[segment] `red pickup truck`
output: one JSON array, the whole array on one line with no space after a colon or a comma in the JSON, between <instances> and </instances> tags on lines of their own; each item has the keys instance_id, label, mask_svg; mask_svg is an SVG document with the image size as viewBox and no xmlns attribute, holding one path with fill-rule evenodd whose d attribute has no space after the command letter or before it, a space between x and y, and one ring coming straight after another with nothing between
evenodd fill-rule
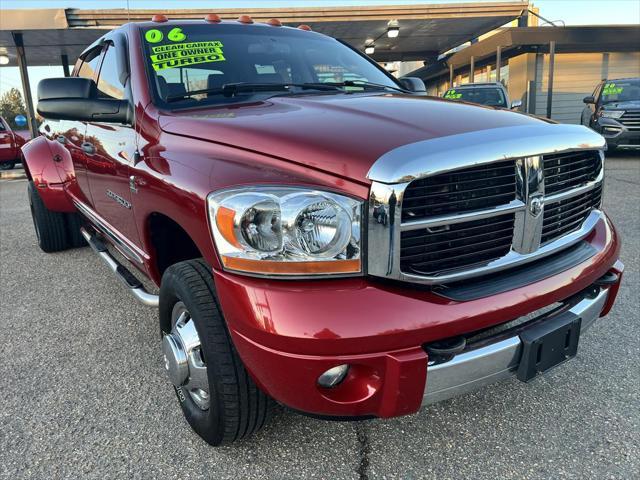
<instances>
[{"instance_id":1,"label":"red pickup truck","mask_svg":"<svg viewBox=\"0 0 640 480\"><path fill-rule=\"evenodd\" d=\"M4 118L0 117L0 170L9 170L15 167L16 163L20 162L21 147L25 144L25 139L21 136L12 130L10 126Z\"/></svg>"},{"instance_id":2,"label":"red pickup truck","mask_svg":"<svg viewBox=\"0 0 640 480\"><path fill-rule=\"evenodd\" d=\"M582 126L555 124L518 113L422 96L417 80L396 80L366 56L339 41L301 27L284 27L276 20L257 25L248 16L229 22L210 14L202 21L168 21L160 15L150 22L128 24L106 34L82 54L69 78L45 79L38 86L38 111L45 119L40 136L23 147L34 224L39 246L48 253L88 243L140 302L157 307L166 369L188 423L213 446L245 437L263 426L274 400L299 412L332 419L386 418L414 413L424 406L511 376L526 382L575 356L581 334L612 308L622 276L618 234L601 207L605 142L600 135ZM132 270L159 287L147 289Z\"/></svg>"}]
</instances>

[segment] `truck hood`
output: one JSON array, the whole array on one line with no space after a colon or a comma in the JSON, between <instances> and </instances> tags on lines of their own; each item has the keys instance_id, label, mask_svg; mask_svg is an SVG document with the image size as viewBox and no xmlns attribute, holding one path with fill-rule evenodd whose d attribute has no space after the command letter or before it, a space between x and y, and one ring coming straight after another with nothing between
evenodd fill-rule
<instances>
[{"instance_id":1,"label":"truck hood","mask_svg":"<svg viewBox=\"0 0 640 480\"><path fill-rule=\"evenodd\" d=\"M177 112L161 115L160 126L166 132L187 137L196 138L249 150L310 167L359 182L367 182L367 173L377 159L394 148L415 142L476 131L506 127L543 124L542 120L508 111L452 102L432 97L389 94L339 94L335 95L311 95L274 97L262 102Z\"/></svg>"},{"instance_id":2,"label":"truck hood","mask_svg":"<svg viewBox=\"0 0 640 480\"><path fill-rule=\"evenodd\" d=\"M602 106L603 110L640 110L640 99L638 100L633 100L621 102L615 102L607 103Z\"/></svg>"}]
</instances>

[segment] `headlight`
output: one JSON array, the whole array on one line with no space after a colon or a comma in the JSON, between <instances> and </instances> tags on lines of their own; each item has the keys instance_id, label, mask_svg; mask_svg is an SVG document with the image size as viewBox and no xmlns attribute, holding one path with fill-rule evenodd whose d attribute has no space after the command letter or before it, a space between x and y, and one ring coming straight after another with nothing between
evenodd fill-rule
<instances>
[{"instance_id":1,"label":"headlight","mask_svg":"<svg viewBox=\"0 0 640 480\"><path fill-rule=\"evenodd\" d=\"M283 187L247 187L211 193L207 199L211 226L214 240L225 269L254 274L291 276L354 274L362 273L361 256L361 222L362 202L345 196L329 192L301 188Z\"/></svg>"},{"instance_id":2,"label":"headlight","mask_svg":"<svg viewBox=\"0 0 640 480\"><path fill-rule=\"evenodd\" d=\"M599 113L601 117L617 119L621 117L625 113L624 111L614 110L603 110Z\"/></svg>"}]
</instances>

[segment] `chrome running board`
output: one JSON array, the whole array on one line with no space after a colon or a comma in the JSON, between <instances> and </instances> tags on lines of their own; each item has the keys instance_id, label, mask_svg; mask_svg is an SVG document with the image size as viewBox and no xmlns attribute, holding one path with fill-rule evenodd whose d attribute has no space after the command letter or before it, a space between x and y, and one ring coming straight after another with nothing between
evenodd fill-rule
<instances>
[{"instance_id":1,"label":"chrome running board","mask_svg":"<svg viewBox=\"0 0 640 480\"><path fill-rule=\"evenodd\" d=\"M133 295L137 299L142 303L149 306L155 307L159 307L159 296L149 293L138 279L125 267L116 260L109 252L105 244L98 238L94 235L90 234L85 228L81 228L81 233L91 247L111 270L122 282Z\"/></svg>"}]
</instances>

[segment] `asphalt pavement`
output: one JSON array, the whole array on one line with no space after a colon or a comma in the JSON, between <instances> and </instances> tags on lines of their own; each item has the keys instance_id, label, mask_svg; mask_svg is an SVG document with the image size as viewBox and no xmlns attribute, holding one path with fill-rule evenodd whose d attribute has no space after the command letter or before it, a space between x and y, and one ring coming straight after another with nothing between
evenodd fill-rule
<instances>
[{"instance_id":1,"label":"asphalt pavement","mask_svg":"<svg viewBox=\"0 0 640 480\"><path fill-rule=\"evenodd\" d=\"M405 418L344 423L320 421L280 409L267 427L251 438L233 445L215 449L205 443L186 425L162 365L156 311L137 303L88 248L47 255L38 250L26 198L26 180L0 178L0 321L2 358L0 362L0 478L105 478L334 479L422 478L437 479L640 479L640 316L638 312L640 269L640 156L615 155L606 162L605 206L623 236L622 258L627 268L617 304L610 316L601 320L581 339L578 357L528 385L512 379L472 394L437 404Z\"/></svg>"}]
</instances>

